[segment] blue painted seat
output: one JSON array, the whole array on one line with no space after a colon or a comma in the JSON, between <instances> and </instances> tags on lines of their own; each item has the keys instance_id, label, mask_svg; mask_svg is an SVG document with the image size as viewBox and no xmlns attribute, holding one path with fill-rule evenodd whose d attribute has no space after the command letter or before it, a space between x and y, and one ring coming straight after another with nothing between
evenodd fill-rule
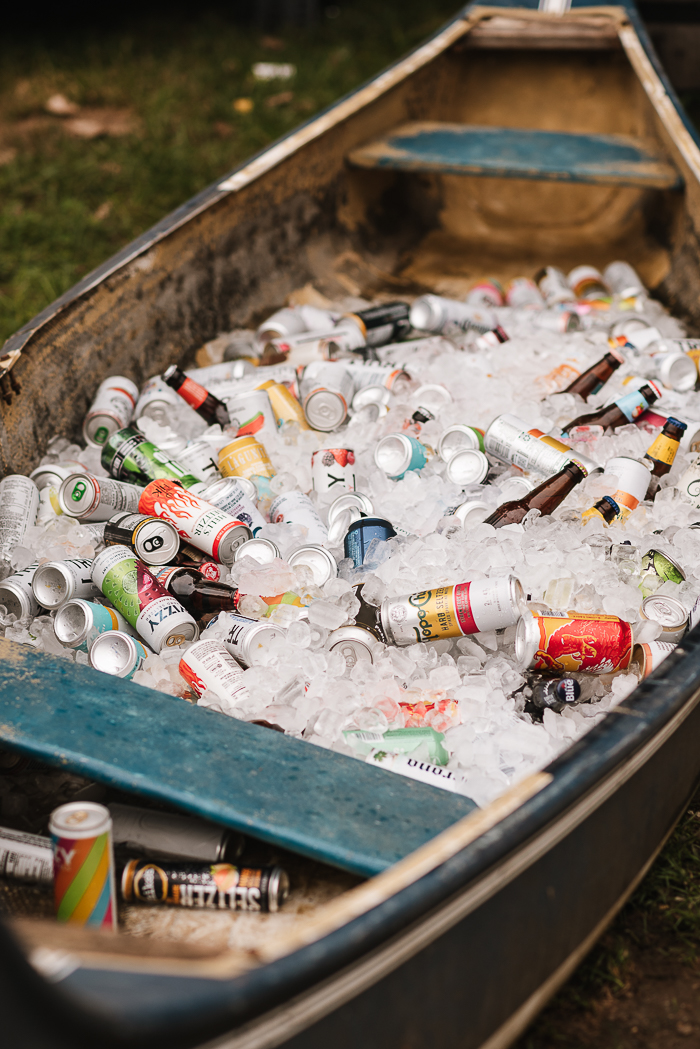
<instances>
[{"instance_id":1,"label":"blue painted seat","mask_svg":"<svg viewBox=\"0 0 700 1049\"><path fill-rule=\"evenodd\" d=\"M504 177L623 185L665 189L681 187L682 181L678 172L665 158L655 155L639 141L623 135L588 134L428 122L415 122L398 127L382 137L351 151L347 159L352 166L418 172L431 172L469 176Z\"/></svg>"}]
</instances>

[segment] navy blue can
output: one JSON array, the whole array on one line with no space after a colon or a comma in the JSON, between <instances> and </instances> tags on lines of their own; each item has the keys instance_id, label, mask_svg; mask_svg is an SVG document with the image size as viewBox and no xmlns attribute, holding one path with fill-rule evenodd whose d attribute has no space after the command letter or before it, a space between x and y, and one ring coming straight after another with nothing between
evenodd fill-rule
<instances>
[{"instance_id":1,"label":"navy blue can","mask_svg":"<svg viewBox=\"0 0 700 1049\"><path fill-rule=\"evenodd\" d=\"M360 567L364 562L366 552L374 539L385 541L396 536L396 532L390 523L382 518L366 516L359 519L350 526L344 541L344 550L345 556L352 559L355 567Z\"/></svg>"}]
</instances>

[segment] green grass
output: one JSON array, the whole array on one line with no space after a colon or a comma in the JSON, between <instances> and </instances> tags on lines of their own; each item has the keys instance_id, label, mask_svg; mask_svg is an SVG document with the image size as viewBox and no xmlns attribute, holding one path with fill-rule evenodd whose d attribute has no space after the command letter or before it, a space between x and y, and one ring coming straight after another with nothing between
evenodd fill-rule
<instances>
[{"instance_id":1,"label":"green grass","mask_svg":"<svg viewBox=\"0 0 700 1049\"><path fill-rule=\"evenodd\" d=\"M438 27L456 8L452 2L433 0L428 8L415 0L376 5L360 0L331 20L323 16L316 27L277 32L286 45L280 51L264 47L260 32L234 24L213 10L192 20L179 14L132 20L117 30L100 29L5 36L0 43L0 149L17 149L15 160L0 166L0 338L4 339L87 272L185 200L240 162L372 75ZM45 100L58 91L83 107L115 107L133 111L139 131L123 137L73 138L64 131L64 121L44 115ZM293 62L299 71L292 82L256 82L249 73L254 61ZM292 89L293 102L273 109L265 105L266 98ZM233 111L232 102L242 96L254 100L254 110L247 115Z\"/></svg>"}]
</instances>

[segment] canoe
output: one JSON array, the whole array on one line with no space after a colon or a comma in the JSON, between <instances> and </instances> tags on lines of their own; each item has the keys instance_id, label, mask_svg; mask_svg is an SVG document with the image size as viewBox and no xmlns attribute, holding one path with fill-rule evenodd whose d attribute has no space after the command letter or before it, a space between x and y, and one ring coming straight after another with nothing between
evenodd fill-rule
<instances>
[{"instance_id":1,"label":"canoe","mask_svg":"<svg viewBox=\"0 0 700 1049\"><path fill-rule=\"evenodd\" d=\"M15 923L0 930L0 999L8 1043L33 1046L302 1047L403 1047L440 1043L465 1049L497 1049L510 1045L572 972L638 884L670 834L700 775L700 636L696 629L630 697L556 761L485 807L253 725L178 704L170 698L2 641L0 742L53 764L248 832L288 854L308 886L308 904L284 925L261 925L249 949L184 950L52 925ZM11 338L0 361L2 473L29 472L53 433L76 433L99 381L116 372L140 381L224 331L256 322L307 281L366 292L434 287L435 273L447 278L454 294L485 273L508 278L541 266L631 259L652 292L694 329L700 324L700 150L633 6L578 6L562 15L504 3L468 6L415 51L182 206L75 286Z\"/></svg>"}]
</instances>

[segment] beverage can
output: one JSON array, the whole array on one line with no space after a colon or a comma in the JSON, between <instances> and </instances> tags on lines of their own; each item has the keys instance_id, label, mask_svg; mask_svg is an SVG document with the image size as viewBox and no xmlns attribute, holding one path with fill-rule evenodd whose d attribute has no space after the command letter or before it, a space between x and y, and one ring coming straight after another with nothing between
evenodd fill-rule
<instances>
[{"instance_id":1,"label":"beverage can","mask_svg":"<svg viewBox=\"0 0 700 1049\"><path fill-rule=\"evenodd\" d=\"M239 561L245 557L251 557L259 563L264 564L272 562L276 558L281 558L281 552L275 543L271 540L261 537L254 537L241 544L235 551L234 560Z\"/></svg>"},{"instance_id":2,"label":"beverage can","mask_svg":"<svg viewBox=\"0 0 700 1049\"><path fill-rule=\"evenodd\" d=\"M414 437L404 433L393 433L385 436L377 442L374 452L374 462L391 480L401 480L408 471L423 469L428 460L428 453L426 447Z\"/></svg>"},{"instance_id":3,"label":"beverage can","mask_svg":"<svg viewBox=\"0 0 700 1049\"><path fill-rule=\"evenodd\" d=\"M169 479L178 481L186 488L201 486L199 479L151 442L143 434L131 427L127 427L112 434L104 445L101 460L102 465L115 479L129 482L143 487L156 479Z\"/></svg>"},{"instance_id":4,"label":"beverage can","mask_svg":"<svg viewBox=\"0 0 700 1049\"><path fill-rule=\"evenodd\" d=\"M139 558L149 565L169 564L178 555L180 548L180 539L177 529L172 523L161 518L137 513L120 513L115 515L105 524L104 541L107 545L120 545L130 547Z\"/></svg>"},{"instance_id":5,"label":"beverage can","mask_svg":"<svg viewBox=\"0 0 700 1049\"><path fill-rule=\"evenodd\" d=\"M131 635L132 627L117 610L100 604L82 599L73 599L66 602L57 610L54 620L54 630L57 638L64 646L87 652L90 645L98 635L108 631L120 631Z\"/></svg>"},{"instance_id":6,"label":"beverage can","mask_svg":"<svg viewBox=\"0 0 700 1049\"><path fill-rule=\"evenodd\" d=\"M59 463L41 465L31 472L29 478L34 481L40 493L44 488L50 487L58 490L65 479L74 474L80 473L87 474L88 470L83 464L75 460L65 460Z\"/></svg>"},{"instance_id":7,"label":"beverage can","mask_svg":"<svg viewBox=\"0 0 700 1049\"><path fill-rule=\"evenodd\" d=\"M261 912L277 912L289 895L289 878L281 867L240 868L228 863L192 863L132 859L125 866L121 881L121 897L127 902L204 909Z\"/></svg>"},{"instance_id":8,"label":"beverage can","mask_svg":"<svg viewBox=\"0 0 700 1049\"><path fill-rule=\"evenodd\" d=\"M270 522L277 524L296 524L307 528L306 542L324 545L328 543L328 530L318 514L314 505L310 498L303 493L296 491L279 494L270 505Z\"/></svg>"},{"instance_id":9,"label":"beverage can","mask_svg":"<svg viewBox=\"0 0 700 1049\"><path fill-rule=\"evenodd\" d=\"M525 277L518 277L510 280L506 286L505 299L508 306L515 309L535 309L539 310L544 307L545 302L540 290L534 281Z\"/></svg>"},{"instance_id":10,"label":"beverage can","mask_svg":"<svg viewBox=\"0 0 700 1049\"><path fill-rule=\"evenodd\" d=\"M615 616L589 613L527 610L517 624L515 644L515 653L522 666L564 674L579 672L601 674L626 669L631 661L633 636L630 624Z\"/></svg>"},{"instance_id":11,"label":"beverage can","mask_svg":"<svg viewBox=\"0 0 700 1049\"><path fill-rule=\"evenodd\" d=\"M57 920L115 931L117 922L114 863L111 836L111 819L108 808L93 802L72 802L59 807L52 812L49 825L54 857L54 899Z\"/></svg>"},{"instance_id":12,"label":"beverage can","mask_svg":"<svg viewBox=\"0 0 700 1049\"><path fill-rule=\"evenodd\" d=\"M496 326L496 317L491 309L430 294L426 294L416 299L412 305L409 316L411 325L415 330L441 333L451 327L462 331L473 330L483 334Z\"/></svg>"},{"instance_id":13,"label":"beverage can","mask_svg":"<svg viewBox=\"0 0 700 1049\"><path fill-rule=\"evenodd\" d=\"M669 595L663 595L652 593L643 600L641 608L641 614L643 618L658 623L661 628L661 634L659 640L674 643L679 642L686 633L688 625L688 611L680 600Z\"/></svg>"},{"instance_id":14,"label":"beverage can","mask_svg":"<svg viewBox=\"0 0 700 1049\"><path fill-rule=\"evenodd\" d=\"M223 477L238 476L249 478L260 476L270 478L275 475L275 471L264 447L253 436L243 436L236 439L220 450L218 463L219 469Z\"/></svg>"},{"instance_id":15,"label":"beverage can","mask_svg":"<svg viewBox=\"0 0 700 1049\"><path fill-rule=\"evenodd\" d=\"M375 361L362 361L355 359L343 360L343 366L352 377L356 393L365 388L377 386L387 390L391 391L398 379L410 380L410 375L403 367L391 364L385 364Z\"/></svg>"},{"instance_id":16,"label":"beverage can","mask_svg":"<svg viewBox=\"0 0 700 1049\"><path fill-rule=\"evenodd\" d=\"M454 453L465 448L484 452L484 430L462 424L454 424L443 431L438 440L437 449L437 454L444 462L448 462Z\"/></svg>"},{"instance_id":17,"label":"beverage can","mask_svg":"<svg viewBox=\"0 0 700 1049\"><path fill-rule=\"evenodd\" d=\"M238 833L196 817L110 802L108 808L112 818L112 837L114 847L141 854L146 853L150 859L161 859L220 862L232 857L236 858L242 852L245 842L244 838Z\"/></svg>"},{"instance_id":18,"label":"beverage can","mask_svg":"<svg viewBox=\"0 0 700 1049\"><path fill-rule=\"evenodd\" d=\"M577 299L598 299L609 295L609 290L602 275L595 267L587 265L580 265L570 271L567 280Z\"/></svg>"},{"instance_id":19,"label":"beverage can","mask_svg":"<svg viewBox=\"0 0 700 1049\"><path fill-rule=\"evenodd\" d=\"M513 415L505 414L498 417L489 427L484 437L484 446L487 453L503 461L516 466L523 470L535 472L547 477L559 472L569 461L574 461L589 474L600 469L597 463L588 457L576 452L558 440L535 429L528 430L526 423Z\"/></svg>"},{"instance_id":20,"label":"beverage can","mask_svg":"<svg viewBox=\"0 0 700 1049\"><path fill-rule=\"evenodd\" d=\"M104 380L99 386L92 404L84 420L82 431L86 444L92 447L102 447L111 434L129 425L132 419L139 394L138 387L130 380L122 376L113 376Z\"/></svg>"},{"instance_id":21,"label":"beverage can","mask_svg":"<svg viewBox=\"0 0 700 1049\"><path fill-rule=\"evenodd\" d=\"M231 429L236 432L236 436L258 436L277 432L277 420L272 408L267 391L258 389L242 392L226 400L226 405L231 422Z\"/></svg>"},{"instance_id":22,"label":"beverage can","mask_svg":"<svg viewBox=\"0 0 700 1049\"><path fill-rule=\"evenodd\" d=\"M99 595L99 589L95 584L92 577L93 560L84 558L75 558L61 561L45 562L35 570L32 580L32 589L35 599L41 607L52 610L57 608L66 601L77 597L89 599Z\"/></svg>"},{"instance_id":23,"label":"beverage can","mask_svg":"<svg viewBox=\"0 0 700 1049\"><path fill-rule=\"evenodd\" d=\"M633 651L633 660L639 664L642 679L647 678L667 657L678 646L668 641L658 639L654 641L635 645Z\"/></svg>"},{"instance_id":24,"label":"beverage can","mask_svg":"<svg viewBox=\"0 0 700 1049\"><path fill-rule=\"evenodd\" d=\"M257 387L258 390L265 392L268 397L278 428L285 423L293 422L297 424L300 429L307 430L311 428L307 420L300 402L286 384L269 379Z\"/></svg>"},{"instance_id":25,"label":"beverage can","mask_svg":"<svg viewBox=\"0 0 700 1049\"><path fill-rule=\"evenodd\" d=\"M326 645L330 652L339 651L345 660L347 671L351 671L358 661L373 662L373 652L379 641L378 635L365 627L356 624L337 628L329 634Z\"/></svg>"},{"instance_id":26,"label":"beverage can","mask_svg":"<svg viewBox=\"0 0 700 1049\"><path fill-rule=\"evenodd\" d=\"M465 300L468 304L490 308L503 306L505 304L504 291L502 286L499 281L494 278L489 278L478 282L474 284L467 294Z\"/></svg>"},{"instance_id":27,"label":"beverage can","mask_svg":"<svg viewBox=\"0 0 700 1049\"><path fill-rule=\"evenodd\" d=\"M89 645L89 663L95 669L107 674L127 680L131 679L137 671L141 669L147 659L153 652L145 647L140 640L127 633L117 630L113 630L99 635Z\"/></svg>"},{"instance_id":28,"label":"beverage can","mask_svg":"<svg viewBox=\"0 0 700 1049\"><path fill-rule=\"evenodd\" d=\"M685 580L685 573L681 566L668 555L654 549L650 549L642 557L640 589L644 598L652 594L667 580L680 584Z\"/></svg>"},{"instance_id":29,"label":"beverage can","mask_svg":"<svg viewBox=\"0 0 700 1049\"><path fill-rule=\"evenodd\" d=\"M266 523L265 519L258 509L255 500L257 492L253 482L243 478L231 476L213 482L199 493L201 498L246 525L255 537Z\"/></svg>"},{"instance_id":30,"label":"beverage can","mask_svg":"<svg viewBox=\"0 0 700 1049\"><path fill-rule=\"evenodd\" d=\"M209 441L199 440L187 444L183 450L178 452L178 462L193 475L197 477L201 482L208 484L221 478L218 466L218 449L214 448ZM222 444L229 443L227 438Z\"/></svg>"},{"instance_id":31,"label":"beverage can","mask_svg":"<svg viewBox=\"0 0 700 1049\"><path fill-rule=\"evenodd\" d=\"M484 453L475 449L467 448L461 448L454 452L447 462L445 476L451 482L465 487L471 484L480 484L485 482L489 469L488 459Z\"/></svg>"},{"instance_id":32,"label":"beverage can","mask_svg":"<svg viewBox=\"0 0 700 1049\"><path fill-rule=\"evenodd\" d=\"M42 836L7 828L0 827L0 877L12 880L52 886L54 877L53 867L54 865L51 839Z\"/></svg>"},{"instance_id":33,"label":"beverage can","mask_svg":"<svg viewBox=\"0 0 700 1049\"><path fill-rule=\"evenodd\" d=\"M252 620L232 612L221 612L210 620L201 636L202 641L219 640L237 661L248 667L264 662L264 656L272 642L285 636L284 630L270 623Z\"/></svg>"},{"instance_id":34,"label":"beverage can","mask_svg":"<svg viewBox=\"0 0 700 1049\"><path fill-rule=\"evenodd\" d=\"M194 619L172 595L157 581L150 569L125 546L110 546L96 557L92 569L92 577L95 583L110 602L155 652L159 652L164 648L177 647L197 638L199 630Z\"/></svg>"},{"instance_id":35,"label":"beverage can","mask_svg":"<svg viewBox=\"0 0 700 1049\"><path fill-rule=\"evenodd\" d=\"M644 462L627 457L619 456L608 460L605 467L604 475L617 477L617 490L612 497L620 508L621 516L623 520L633 511L646 496L651 477L650 471Z\"/></svg>"},{"instance_id":36,"label":"beverage can","mask_svg":"<svg viewBox=\"0 0 700 1049\"><path fill-rule=\"evenodd\" d=\"M322 546L317 544L307 544L298 548L288 555L287 562L292 567L303 565L309 568L313 577L313 581L316 586L321 587L332 578L336 577L338 573L338 566L332 554Z\"/></svg>"},{"instance_id":37,"label":"beverage can","mask_svg":"<svg viewBox=\"0 0 700 1049\"><path fill-rule=\"evenodd\" d=\"M139 511L143 514L162 518L174 525L179 535L196 547L226 565L233 564L235 549L253 535L249 527L173 481L159 480L150 483L144 490L139 502Z\"/></svg>"},{"instance_id":38,"label":"beverage can","mask_svg":"<svg viewBox=\"0 0 700 1049\"><path fill-rule=\"evenodd\" d=\"M301 391L304 413L309 424L314 429L327 432L340 428L346 420L355 389L353 378L341 362L313 362L305 368L301 384Z\"/></svg>"},{"instance_id":39,"label":"beverage can","mask_svg":"<svg viewBox=\"0 0 700 1049\"><path fill-rule=\"evenodd\" d=\"M142 415L150 418L164 426L169 424L178 408L184 403L174 390L164 382L160 376L154 376L145 383L141 390L140 395L135 407L133 417L138 420Z\"/></svg>"},{"instance_id":40,"label":"beverage can","mask_svg":"<svg viewBox=\"0 0 700 1049\"><path fill-rule=\"evenodd\" d=\"M564 273L556 267L546 266L535 275L535 280L547 306L552 306L558 304L573 303L577 299Z\"/></svg>"},{"instance_id":41,"label":"beverage can","mask_svg":"<svg viewBox=\"0 0 700 1049\"><path fill-rule=\"evenodd\" d=\"M242 681L243 671L222 641L213 639L202 639L187 648L180 661L179 672L197 697L201 698L205 691L209 690L229 708L249 698L249 691Z\"/></svg>"},{"instance_id":42,"label":"beverage can","mask_svg":"<svg viewBox=\"0 0 700 1049\"><path fill-rule=\"evenodd\" d=\"M677 481L677 486L682 496L692 503L695 507L700 509L700 457L690 464Z\"/></svg>"},{"instance_id":43,"label":"beverage can","mask_svg":"<svg viewBox=\"0 0 700 1049\"><path fill-rule=\"evenodd\" d=\"M525 598L521 584L513 575L426 590L405 597L384 599L380 611L381 626L389 643L400 646L466 635L515 625L525 610Z\"/></svg>"},{"instance_id":44,"label":"beverage can","mask_svg":"<svg viewBox=\"0 0 700 1049\"><path fill-rule=\"evenodd\" d=\"M8 614L15 615L18 619L33 618L39 614L39 605L33 593L32 585L33 577L40 563L36 562L22 571L7 577L0 582L0 605L5 607Z\"/></svg>"},{"instance_id":45,"label":"beverage can","mask_svg":"<svg viewBox=\"0 0 700 1049\"><path fill-rule=\"evenodd\" d=\"M0 482L0 561L9 559L13 549L20 544L28 528L35 525L39 504L39 491L33 480L23 475L9 475Z\"/></svg>"},{"instance_id":46,"label":"beverage can","mask_svg":"<svg viewBox=\"0 0 700 1049\"><path fill-rule=\"evenodd\" d=\"M58 492L58 502L61 512L67 516L81 520L102 522L108 520L118 511L136 511L143 488L134 484L126 483L109 478L97 478L86 474L78 473L71 475L62 482Z\"/></svg>"},{"instance_id":47,"label":"beverage can","mask_svg":"<svg viewBox=\"0 0 700 1049\"><path fill-rule=\"evenodd\" d=\"M391 523L381 518L373 516L366 516L360 518L349 525L344 540L344 549L345 557L350 558L357 569L362 565L372 542L376 540L384 542L397 535Z\"/></svg>"},{"instance_id":48,"label":"beverage can","mask_svg":"<svg viewBox=\"0 0 700 1049\"><path fill-rule=\"evenodd\" d=\"M312 453L311 460L312 488L317 491L341 490L346 489L351 491L355 490L355 457L353 449L345 448L327 448L317 450Z\"/></svg>"},{"instance_id":49,"label":"beverage can","mask_svg":"<svg viewBox=\"0 0 700 1049\"><path fill-rule=\"evenodd\" d=\"M366 759L368 763L447 791L469 797L471 793L467 785L466 777L458 770L445 768L414 757L409 753L393 753L387 749L377 748L372 750Z\"/></svg>"}]
</instances>

